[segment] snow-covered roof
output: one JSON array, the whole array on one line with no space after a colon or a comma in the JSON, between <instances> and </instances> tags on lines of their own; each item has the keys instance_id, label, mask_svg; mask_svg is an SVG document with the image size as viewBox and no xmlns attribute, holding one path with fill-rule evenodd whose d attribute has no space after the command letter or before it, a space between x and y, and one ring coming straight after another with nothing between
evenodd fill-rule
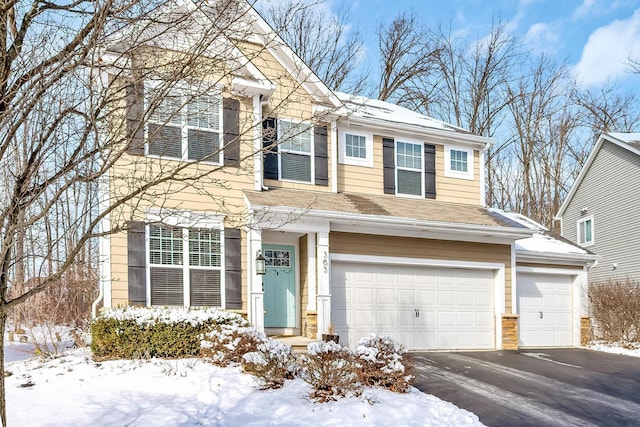
<instances>
[{"instance_id":1,"label":"snow-covered roof","mask_svg":"<svg viewBox=\"0 0 640 427\"><path fill-rule=\"evenodd\" d=\"M492 144L494 141L490 138L478 136L464 129L398 105L383 101L341 92L333 92L344 105L347 111L348 120L365 120L371 124L376 124L385 126L396 125L405 127L410 126L416 129L422 129L426 131L441 131L449 132L457 137L465 137L465 139L472 139L474 143Z\"/></svg>"},{"instance_id":2,"label":"snow-covered roof","mask_svg":"<svg viewBox=\"0 0 640 427\"><path fill-rule=\"evenodd\" d=\"M488 210L526 227L536 232L532 237L520 239L515 241L516 253L520 252L563 255L583 255L587 258L592 258L593 254L582 248L558 236L553 235L546 227L523 215L513 212L508 212L498 209L492 208Z\"/></svg>"}]
</instances>

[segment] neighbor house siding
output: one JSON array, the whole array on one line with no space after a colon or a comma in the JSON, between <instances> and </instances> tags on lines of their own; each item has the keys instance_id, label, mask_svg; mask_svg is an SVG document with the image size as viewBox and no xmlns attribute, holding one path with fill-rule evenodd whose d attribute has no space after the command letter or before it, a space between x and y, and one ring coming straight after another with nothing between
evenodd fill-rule
<instances>
[{"instance_id":1,"label":"neighbor house siding","mask_svg":"<svg viewBox=\"0 0 640 427\"><path fill-rule=\"evenodd\" d=\"M420 258L438 260L452 260L503 264L505 268L505 303L506 313L512 313L511 287L511 247L507 245L451 241L372 235L338 232L331 232L330 237L330 244L331 252L335 254L347 254L398 257Z\"/></svg>"},{"instance_id":2,"label":"neighbor house siding","mask_svg":"<svg viewBox=\"0 0 640 427\"><path fill-rule=\"evenodd\" d=\"M589 282L601 281L611 278L624 278L628 276L640 280L640 264L637 256L640 251L640 227L628 227L636 217L640 201L640 192L637 185L640 180L640 157L636 154L605 140L562 216L562 236L577 243L577 219L593 215L593 227L594 244L586 248L602 257L594 268L589 271ZM581 211L587 207L586 213L582 216ZM617 269L612 267L617 263Z\"/></svg>"}]
</instances>

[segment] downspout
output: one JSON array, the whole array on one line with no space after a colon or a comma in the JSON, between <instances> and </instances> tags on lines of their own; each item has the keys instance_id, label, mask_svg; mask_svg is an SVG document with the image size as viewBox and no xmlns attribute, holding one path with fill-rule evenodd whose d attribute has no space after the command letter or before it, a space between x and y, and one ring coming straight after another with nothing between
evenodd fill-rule
<instances>
[{"instance_id":1,"label":"downspout","mask_svg":"<svg viewBox=\"0 0 640 427\"><path fill-rule=\"evenodd\" d=\"M486 153L488 148L488 144L485 144L480 154L480 196L480 206L488 206L486 200L486 185L487 185L485 181L486 177L486 173L485 169L486 165Z\"/></svg>"},{"instance_id":2,"label":"downspout","mask_svg":"<svg viewBox=\"0 0 640 427\"><path fill-rule=\"evenodd\" d=\"M337 171L338 159L338 140L337 121L331 122L331 166L332 170L331 175L332 184L331 188L333 193L338 193L338 175Z\"/></svg>"}]
</instances>

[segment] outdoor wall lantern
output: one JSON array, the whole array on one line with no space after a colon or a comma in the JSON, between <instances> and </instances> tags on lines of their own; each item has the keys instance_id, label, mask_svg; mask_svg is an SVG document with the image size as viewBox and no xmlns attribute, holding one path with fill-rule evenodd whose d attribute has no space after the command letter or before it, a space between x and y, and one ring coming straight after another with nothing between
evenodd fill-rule
<instances>
[{"instance_id":1,"label":"outdoor wall lantern","mask_svg":"<svg viewBox=\"0 0 640 427\"><path fill-rule=\"evenodd\" d=\"M257 251L257 256L255 260L255 270L256 274L261 275L265 275L266 273L266 260L262 255L260 250Z\"/></svg>"}]
</instances>

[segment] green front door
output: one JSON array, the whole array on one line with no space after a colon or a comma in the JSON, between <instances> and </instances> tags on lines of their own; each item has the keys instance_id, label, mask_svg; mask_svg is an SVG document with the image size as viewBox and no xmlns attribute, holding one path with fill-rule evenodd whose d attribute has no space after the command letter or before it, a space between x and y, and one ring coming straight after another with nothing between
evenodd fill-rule
<instances>
[{"instance_id":1,"label":"green front door","mask_svg":"<svg viewBox=\"0 0 640 427\"><path fill-rule=\"evenodd\" d=\"M280 328L292 328L296 326L296 307L295 272L295 250L294 246L273 245L263 245L263 255L266 260L266 273L263 279L265 316L264 321L265 327Z\"/></svg>"}]
</instances>

